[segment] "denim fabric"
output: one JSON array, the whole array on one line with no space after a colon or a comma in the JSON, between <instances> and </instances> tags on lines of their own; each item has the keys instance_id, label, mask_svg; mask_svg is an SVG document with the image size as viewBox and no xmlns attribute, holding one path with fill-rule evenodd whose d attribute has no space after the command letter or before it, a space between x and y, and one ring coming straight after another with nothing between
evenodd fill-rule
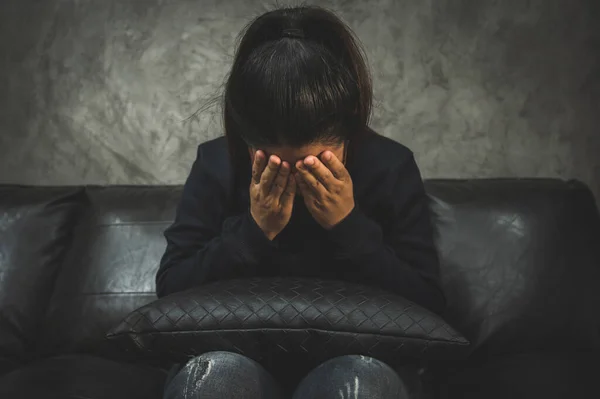
<instances>
[{"instance_id":1,"label":"denim fabric","mask_svg":"<svg viewBox=\"0 0 600 399\"><path fill-rule=\"evenodd\" d=\"M253 360L238 354L227 352L210 352L192 359L171 379L165 390L164 399L198 399L202 398L221 399L281 399L285 398L277 381L259 364ZM301 381L293 395L293 399L364 399L408 399L409 395L403 381L396 372L383 362L365 356L353 355L339 357L325 362L313 370Z\"/></svg>"},{"instance_id":2,"label":"denim fabric","mask_svg":"<svg viewBox=\"0 0 600 399\"><path fill-rule=\"evenodd\" d=\"M198 399L202 398L219 399L244 398L263 399L277 399L282 397L278 384L268 372L259 364L253 360L244 356L229 352L208 352L192 359L169 381L165 390L164 399Z\"/></svg>"}]
</instances>

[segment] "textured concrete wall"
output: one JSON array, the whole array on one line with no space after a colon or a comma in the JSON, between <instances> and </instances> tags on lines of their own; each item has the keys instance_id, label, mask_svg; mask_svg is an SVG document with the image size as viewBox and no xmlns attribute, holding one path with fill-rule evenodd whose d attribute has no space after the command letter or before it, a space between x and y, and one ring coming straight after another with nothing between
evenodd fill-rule
<instances>
[{"instance_id":1,"label":"textured concrete wall","mask_svg":"<svg viewBox=\"0 0 600 399\"><path fill-rule=\"evenodd\" d=\"M217 106L188 119L203 102L218 94L231 60L235 36L249 18L264 11L272 2L240 0L135 0L2 0L0 6L0 182L39 184L123 183L132 184L180 183L186 178L198 143L222 134ZM578 178L589 184L600 198L600 23L600 3L596 0L340 0L319 2L338 11L363 41L374 75L377 104L372 125L378 131L414 149L425 177L551 177Z\"/></svg>"}]
</instances>

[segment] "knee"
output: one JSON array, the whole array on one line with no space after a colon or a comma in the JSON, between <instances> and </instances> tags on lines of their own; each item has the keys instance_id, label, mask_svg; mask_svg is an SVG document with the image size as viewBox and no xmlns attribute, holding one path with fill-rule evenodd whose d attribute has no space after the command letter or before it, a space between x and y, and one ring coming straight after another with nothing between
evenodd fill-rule
<instances>
[{"instance_id":1,"label":"knee","mask_svg":"<svg viewBox=\"0 0 600 399\"><path fill-rule=\"evenodd\" d=\"M178 370L172 379L171 384L179 385L186 384L190 381L209 381L222 375L230 375L233 371L246 368L254 361L242 355L236 353L223 351L214 351L205 353L195 357L190 360Z\"/></svg>"},{"instance_id":2,"label":"knee","mask_svg":"<svg viewBox=\"0 0 600 399\"><path fill-rule=\"evenodd\" d=\"M254 378L258 369L251 367L255 361L242 355L230 352L217 351L205 353L191 359L174 375L165 388L164 398L171 399L210 397L218 398L235 396L228 393L233 382L250 381L245 387L247 391L254 392L252 382L258 381L258 377ZM205 395L206 392L211 393L207 396L198 396L199 394Z\"/></svg>"},{"instance_id":3,"label":"knee","mask_svg":"<svg viewBox=\"0 0 600 399\"><path fill-rule=\"evenodd\" d=\"M184 370L205 369L209 369L213 371L216 369L227 369L233 367L243 366L248 363L252 363L252 360L240 354L232 352L222 351L214 351L212 352L208 352L195 357L188 361L184 367Z\"/></svg>"},{"instance_id":4,"label":"knee","mask_svg":"<svg viewBox=\"0 0 600 399\"><path fill-rule=\"evenodd\" d=\"M324 395L319 397L328 397L333 396L345 398L356 397L352 393L358 394L362 397L383 398L404 398L408 397L406 384L400 376L387 364L371 357L358 355L349 355L330 359L315 369L315 374L319 375L322 382L321 390Z\"/></svg>"},{"instance_id":5,"label":"knee","mask_svg":"<svg viewBox=\"0 0 600 399\"><path fill-rule=\"evenodd\" d=\"M396 372L388 365L382 361L368 356L358 355L347 355L331 359L323 363L321 366L328 369L341 371L352 370L353 374L357 376L363 376L376 375L384 377L387 376L391 378L399 378Z\"/></svg>"}]
</instances>

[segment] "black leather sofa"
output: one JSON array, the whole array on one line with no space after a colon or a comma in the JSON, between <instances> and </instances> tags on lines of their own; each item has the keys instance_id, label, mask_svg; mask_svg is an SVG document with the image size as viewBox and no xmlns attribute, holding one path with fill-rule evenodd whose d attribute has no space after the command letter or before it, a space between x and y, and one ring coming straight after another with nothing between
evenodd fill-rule
<instances>
[{"instance_id":1,"label":"black leather sofa","mask_svg":"<svg viewBox=\"0 0 600 399\"><path fill-rule=\"evenodd\" d=\"M439 232L437 239L441 256L444 287L449 302L445 318L472 342L468 359L431 370L435 378L434 397L447 398L600 398L598 357L600 340L600 219L592 194L581 182L544 179L493 180L431 180L426 182ZM105 339L105 333L133 310L154 300L154 276L165 245L162 233L173 218L181 186L136 187L32 187L0 185L0 398L64 398L109 399L161 398L166 370L122 360L122 354Z\"/></svg>"}]
</instances>

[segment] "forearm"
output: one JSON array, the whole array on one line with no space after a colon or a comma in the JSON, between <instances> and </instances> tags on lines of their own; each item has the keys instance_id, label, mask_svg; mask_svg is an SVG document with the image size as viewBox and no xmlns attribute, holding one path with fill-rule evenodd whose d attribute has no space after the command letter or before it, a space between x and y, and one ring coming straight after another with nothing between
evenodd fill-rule
<instances>
[{"instance_id":1,"label":"forearm","mask_svg":"<svg viewBox=\"0 0 600 399\"><path fill-rule=\"evenodd\" d=\"M268 240L264 234L255 223L249 213L228 217L224 222L221 234L198 245L192 242L185 242L177 237L184 237L183 231L180 235L176 224L166 233L168 246L161 262L161 266L157 275L157 292L159 296L191 288L211 281L251 276L259 273L262 259L275 247L275 243Z\"/></svg>"},{"instance_id":2,"label":"forearm","mask_svg":"<svg viewBox=\"0 0 600 399\"><path fill-rule=\"evenodd\" d=\"M357 255L349 261L352 267L358 268L367 276L369 280L381 287L412 301L419 305L438 313L443 312L445 305L445 298L436 281L434 278L430 278L425 274L421 273L406 262L398 258L392 249L388 246L381 244L379 249L371 253Z\"/></svg>"},{"instance_id":3,"label":"forearm","mask_svg":"<svg viewBox=\"0 0 600 399\"><path fill-rule=\"evenodd\" d=\"M445 299L437 280L437 256L432 244L424 244L422 248L414 248L410 250L410 262L397 256L399 251L384 242L383 233L380 226L361 212L357 207L350 215L330 231L330 237L335 246L334 252L336 257L347 265L352 271L364 276L370 281L385 289L400 295L435 312L441 312L445 305Z\"/></svg>"}]
</instances>

